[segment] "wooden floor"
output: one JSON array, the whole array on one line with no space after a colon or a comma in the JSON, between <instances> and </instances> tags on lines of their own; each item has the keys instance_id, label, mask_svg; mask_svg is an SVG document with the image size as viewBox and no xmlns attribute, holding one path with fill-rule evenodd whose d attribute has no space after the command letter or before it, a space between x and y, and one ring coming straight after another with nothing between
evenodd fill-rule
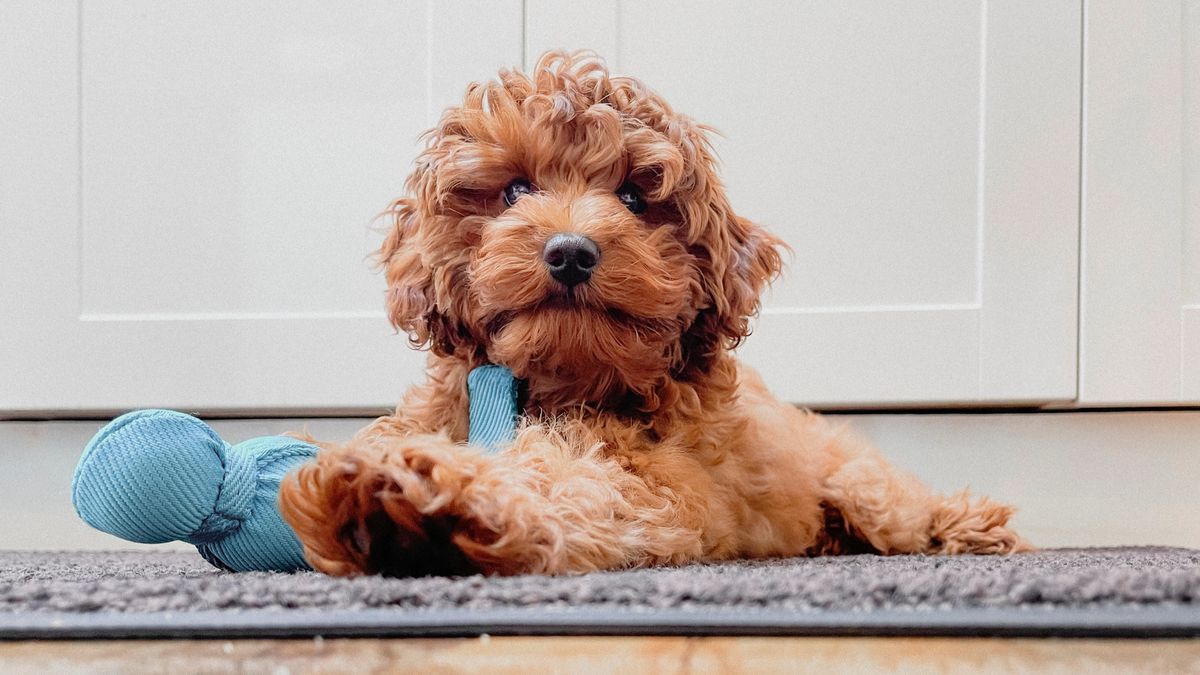
<instances>
[{"instance_id":1,"label":"wooden floor","mask_svg":"<svg viewBox=\"0 0 1200 675\"><path fill-rule=\"evenodd\" d=\"M488 638L467 639L350 639L210 641L57 641L0 643L0 672L43 674L56 673L362 673L387 672L500 674L505 673L730 673L753 672L802 673L991 673L1032 672L1100 674L1105 673L1200 673L1200 640L1097 640L890 638L724 638L626 637Z\"/></svg>"}]
</instances>

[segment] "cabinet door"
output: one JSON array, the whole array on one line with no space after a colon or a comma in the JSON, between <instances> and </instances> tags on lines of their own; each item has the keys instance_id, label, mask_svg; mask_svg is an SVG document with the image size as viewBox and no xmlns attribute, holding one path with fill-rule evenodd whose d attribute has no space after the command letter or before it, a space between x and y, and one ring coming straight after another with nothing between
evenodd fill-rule
<instances>
[{"instance_id":1,"label":"cabinet door","mask_svg":"<svg viewBox=\"0 0 1200 675\"><path fill-rule=\"evenodd\" d=\"M526 1L526 64L547 48L593 48L605 55L614 70L641 78L666 96L677 108L721 130L717 145L735 209L784 236L796 251L788 273L775 287L743 353L778 393L794 401L829 406L1041 403L1075 398L1081 6L1076 2L754 2L597 2L572 4Z\"/></svg>"},{"instance_id":2,"label":"cabinet door","mask_svg":"<svg viewBox=\"0 0 1200 675\"><path fill-rule=\"evenodd\" d=\"M1080 400L1087 405L1200 404L1200 2L1132 2L1089 0L1086 15L1083 251Z\"/></svg>"},{"instance_id":3,"label":"cabinet door","mask_svg":"<svg viewBox=\"0 0 1200 675\"><path fill-rule=\"evenodd\" d=\"M492 76L497 67L521 62L521 1L401 3L379 0L347 4L308 0L79 3L72 1L19 0L0 3L0 108L0 226L0 412L109 410L148 405L210 410L356 409L392 405L424 364L390 329L383 314L383 283L366 259L379 240L371 221L397 195L417 150L417 137L469 81Z\"/></svg>"}]
</instances>

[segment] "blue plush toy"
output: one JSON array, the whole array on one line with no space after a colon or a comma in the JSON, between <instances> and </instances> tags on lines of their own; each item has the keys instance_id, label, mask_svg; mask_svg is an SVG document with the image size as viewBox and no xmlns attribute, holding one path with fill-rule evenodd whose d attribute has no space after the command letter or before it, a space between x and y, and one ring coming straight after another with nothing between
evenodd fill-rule
<instances>
[{"instance_id":1,"label":"blue plush toy","mask_svg":"<svg viewBox=\"0 0 1200 675\"><path fill-rule=\"evenodd\" d=\"M308 569L299 540L279 514L276 504L281 479L290 471L316 455L318 447L290 437L274 436L256 438L231 446L198 418L169 410L143 410L122 415L101 429L87 445L76 469L72 484L73 503L81 518L95 528L130 541L145 543L184 541L194 544L204 558L217 567L234 571L272 570L287 571ZM476 368L468 376L470 433L468 443L492 451L513 437L517 416L517 384L508 368L490 365Z\"/></svg>"}]
</instances>

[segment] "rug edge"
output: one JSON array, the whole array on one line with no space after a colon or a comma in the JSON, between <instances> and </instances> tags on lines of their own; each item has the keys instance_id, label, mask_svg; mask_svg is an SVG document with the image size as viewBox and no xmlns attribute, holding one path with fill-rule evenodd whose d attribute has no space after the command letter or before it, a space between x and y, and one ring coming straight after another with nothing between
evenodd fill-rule
<instances>
[{"instance_id":1,"label":"rug edge","mask_svg":"<svg viewBox=\"0 0 1200 675\"><path fill-rule=\"evenodd\" d=\"M926 611L903 610L796 612L770 610L762 612L661 610L652 612L609 609L547 611L543 609L472 610L468 609L411 610L374 609L329 611L274 610L72 614L58 613L0 614L0 640L63 639L225 639L345 637L475 637L481 635L512 635L839 636L1044 637L1092 638L1103 637L1152 638L1200 637L1200 607L1184 606L1162 607L1119 606L1098 608L1022 609L1003 608Z\"/></svg>"}]
</instances>

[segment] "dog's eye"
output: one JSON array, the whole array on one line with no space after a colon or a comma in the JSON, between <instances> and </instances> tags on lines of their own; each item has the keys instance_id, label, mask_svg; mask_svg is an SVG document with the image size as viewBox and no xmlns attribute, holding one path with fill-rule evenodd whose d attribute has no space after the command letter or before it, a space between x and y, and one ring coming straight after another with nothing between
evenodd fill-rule
<instances>
[{"instance_id":1,"label":"dog's eye","mask_svg":"<svg viewBox=\"0 0 1200 675\"><path fill-rule=\"evenodd\" d=\"M627 182L617 189L616 194L618 198L627 209L634 214L639 214L645 211L646 207L646 203L642 196L641 190L634 184L630 182Z\"/></svg>"},{"instance_id":2,"label":"dog's eye","mask_svg":"<svg viewBox=\"0 0 1200 675\"><path fill-rule=\"evenodd\" d=\"M526 179L515 179L502 192L503 199L508 206L513 206L523 195L531 193L534 189Z\"/></svg>"}]
</instances>

